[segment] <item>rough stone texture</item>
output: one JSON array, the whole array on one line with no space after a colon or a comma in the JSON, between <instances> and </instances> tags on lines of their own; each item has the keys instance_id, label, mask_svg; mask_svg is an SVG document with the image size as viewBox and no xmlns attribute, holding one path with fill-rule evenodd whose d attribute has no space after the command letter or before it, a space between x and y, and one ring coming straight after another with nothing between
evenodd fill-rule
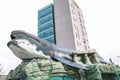
<instances>
[{"instance_id":1,"label":"rough stone texture","mask_svg":"<svg viewBox=\"0 0 120 80\"><path fill-rule=\"evenodd\" d=\"M11 70L8 75L6 80L63 80L64 77L64 80L104 80L103 78L102 75L103 73L107 74L111 74L111 72L114 76L113 75L114 80L120 80L120 76L119 78L120 73L118 69L115 65L101 64L91 64L87 66L88 68L88 70L81 70L73 69L58 62L53 61L49 59L43 58L36 58L38 59L34 59L26 61L22 61L22 63L21 64L17 66L15 70ZM105 80L109 80L110 79L105 79ZM107 77L109 77L108 75Z\"/></svg>"},{"instance_id":2,"label":"rough stone texture","mask_svg":"<svg viewBox=\"0 0 120 80\"><path fill-rule=\"evenodd\" d=\"M67 76L65 77L70 76L74 76L76 74L74 70L71 70L67 71L67 69L65 69L64 65L60 64L62 63L52 61L52 60L47 59L43 59L37 58L39 59L33 59L29 61L24 61L19 65L17 66L15 70L11 70L7 77L7 80L22 80L20 79L25 80L51 80L51 77L58 76Z\"/></svg>"}]
</instances>

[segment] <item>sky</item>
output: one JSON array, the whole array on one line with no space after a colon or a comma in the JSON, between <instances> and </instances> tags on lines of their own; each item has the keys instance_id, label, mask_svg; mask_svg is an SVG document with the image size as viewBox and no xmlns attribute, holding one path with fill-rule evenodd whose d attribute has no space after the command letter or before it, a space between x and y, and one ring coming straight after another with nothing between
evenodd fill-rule
<instances>
[{"instance_id":1,"label":"sky","mask_svg":"<svg viewBox=\"0 0 120 80\"><path fill-rule=\"evenodd\" d=\"M119 38L120 32L120 4L119 6L120 2L119 0L75 0L76 2L82 10L84 18L86 28L88 36L89 44L91 49L96 49L96 50L104 59L108 61L110 57L113 61L116 64L120 64L120 58L116 56L120 56L120 36ZM15 56L7 46L7 44L10 40L10 35L11 31L16 30L23 30L33 34L37 36L37 18L38 18L37 14L39 9L52 2L52 0L0 0L0 42L0 64L2 64L2 68L3 67L6 74L12 69L14 69L17 65L21 63L21 60Z\"/></svg>"}]
</instances>

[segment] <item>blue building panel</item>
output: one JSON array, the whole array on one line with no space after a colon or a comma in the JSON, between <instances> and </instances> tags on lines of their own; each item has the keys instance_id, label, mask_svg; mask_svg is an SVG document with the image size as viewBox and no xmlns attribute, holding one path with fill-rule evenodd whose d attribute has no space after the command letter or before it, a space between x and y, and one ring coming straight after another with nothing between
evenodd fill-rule
<instances>
[{"instance_id":1,"label":"blue building panel","mask_svg":"<svg viewBox=\"0 0 120 80\"><path fill-rule=\"evenodd\" d=\"M49 4L49 5L43 8L38 11L38 37L43 39L49 42L54 43L55 43L55 33L54 30L55 32L54 23L54 18L53 14L54 16L53 8L53 4Z\"/></svg>"},{"instance_id":2,"label":"blue building panel","mask_svg":"<svg viewBox=\"0 0 120 80\"><path fill-rule=\"evenodd\" d=\"M56 42L54 40L54 35L52 35L44 39L52 43Z\"/></svg>"},{"instance_id":3,"label":"blue building panel","mask_svg":"<svg viewBox=\"0 0 120 80\"><path fill-rule=\"evenodd\" d=\"M53 21L52 20L44 24L38 26L38 32L40 32L50 28L53 27Z\"/></svg>"},{"instance_id":4,"label":"blue building panel","mask_svg":"<svg viewBox=\"0 0 120 80\"><path fill-rule=\"evenodd\" d=\"M38 33L38 37L43 38L53 35L54 35L54 31L53 28L49 28L51 29L48 29L44 31L42 31Z\"/></svg>"},{"instance_id":5,"label":"blue building panel","mask_svg":"<svg viewBox=\"0 0 120 80\"><path fill-rule=\"evenodd\" d=\"M52 13L42 18L38 19L38 25L41 25L51 20L53 20L53 14Z\"/></svg>"},{"instance_id":6,"label":"blue building panel","mask_svg":"<svg viewBox=\"0 0 120 80\"><path fill-rule=\"evenodd\" d=\"M52 14L52 7L49 8L43 11L39 12L38 17L39 19L44 17L50 14L51 12Z\"/></svg>"}]
</instances>

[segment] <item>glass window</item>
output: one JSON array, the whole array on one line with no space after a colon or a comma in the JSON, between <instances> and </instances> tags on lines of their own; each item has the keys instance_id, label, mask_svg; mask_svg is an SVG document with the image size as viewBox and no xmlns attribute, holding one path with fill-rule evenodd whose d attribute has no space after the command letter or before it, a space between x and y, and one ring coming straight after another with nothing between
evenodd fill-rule
<instances>
[{"instance_id":1,"label":"glass window","mask_svg":"<svg viewBox=\"0 0 120 80\"><path fill-rule=\"evenodd\" d=\"M42 18L47 15L51 13L52 13L52 7L50 7L45 10L38 13L38 18Z\"/></svg>"},{"instance_id":2,"label":"glass window","mask_svg":"<svg viewBox=\"0 0 120 80\"><path fill-rule=\"evenodd\" d=\"M38 25L44 24L45 23L51 20L53 20L53 16L52 13L38 20Z\"/></svg>"},{"instance_id":3,"label":"glass window","mask_svg":"<svg viewBox=\"0 0 120 80\"><path fill-rule=\"evenodd\" d=\"M44 34L42 33L38 33L38 37L40 38L44 38Z\"/></svg>"},{"instance_id":4,"label":"glass window","mask_svg":"<svg viewBox=\"0 0 120 80\"><path fill-rule=\"evenodd\" d=\"M48 22L39 26L38 27L38 32L40 32L50 28L53 27L53 20L52 20Z\"/></svg>"},{"instance_id":5,"label":"glass window","mask_svg":"<svg viewBox=\"0 0 120 80\"><path fill-rule=\"evenodd\" d=\"M39 32L38 37L43 39L49 42L54 43L55 43L54 36L54 34L52 34L53 32L50 34L40 33Z\"/></svg>"},{"instance_id":6,"label":"glass window","mask_svg":"<svg viewBox=\"0 0 120 80\"><path fill-rule=\"evenodd\" d=\"M52 35L44 39L52 43L55 43L54 39L54 35Z\"/></svg>"},{"instance_id":7,"label":"glass window","mask_svg":"<svg viewBox=\"0 0 120 80\"><path fill-rule=\"evenodd\" d=\"M54 34L54 32L53 28L49 28L51 29L48 29L39 33L40 35L39 36L40 38L44 38Z\"/></svg>"}]
</instances>

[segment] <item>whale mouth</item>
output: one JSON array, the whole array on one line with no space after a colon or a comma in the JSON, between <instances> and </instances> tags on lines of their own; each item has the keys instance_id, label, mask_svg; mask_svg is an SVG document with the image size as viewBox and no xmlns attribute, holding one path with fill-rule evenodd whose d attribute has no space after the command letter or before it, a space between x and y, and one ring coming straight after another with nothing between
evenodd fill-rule
<instances>
[{"instance_id":1,"label":"whale mouth","mask_svg":"<svg viewBox=\"0 0 120 80\"><path fill-rule=\"evenodd\" d=\"M8 48L9 47L12 45L17 45L15 41L15 44L14 41L9 41L7 44Z\"/></svg>"},{"instance_id":2,"label":"whale mouth","mask_svg":"<svg viewBox=\"0 0 120 80\"><path fill-rule=\"evenodd\" d=\"M19 38L17 39L13 39L7 43L7 45L11 50L14 54L14 55L23 60L27 59L31 59L39 57L41 55L39 51L38 53L36 50L36 46L30 43L28 40Z\"/></svg>"},{"instance_id":3,"label":"whale mouth","mask_svg":"<svg viewBox=\"0 0 120 80\"><path fill-rule=\"evenodd\" d=\"M8 48L10 48L13 52L14 48L18 48L22 50L20 51L25 50L19 46L17 41L14 39L10 41L7 43Z\"/></svg>"},{"instance_id":4,"label":"whale mouth","mask_svg":"<svg viewBox=\"0 0 120 80\"><path fill-rule=\"evenodd\" d=\"M14 53L14 55L21 59L25 59L25 55L22 55L28 52L23 48L19 46L17 41L14 39L10 41L7 43L8 48Z\"/></svg>"}]
</instances>

